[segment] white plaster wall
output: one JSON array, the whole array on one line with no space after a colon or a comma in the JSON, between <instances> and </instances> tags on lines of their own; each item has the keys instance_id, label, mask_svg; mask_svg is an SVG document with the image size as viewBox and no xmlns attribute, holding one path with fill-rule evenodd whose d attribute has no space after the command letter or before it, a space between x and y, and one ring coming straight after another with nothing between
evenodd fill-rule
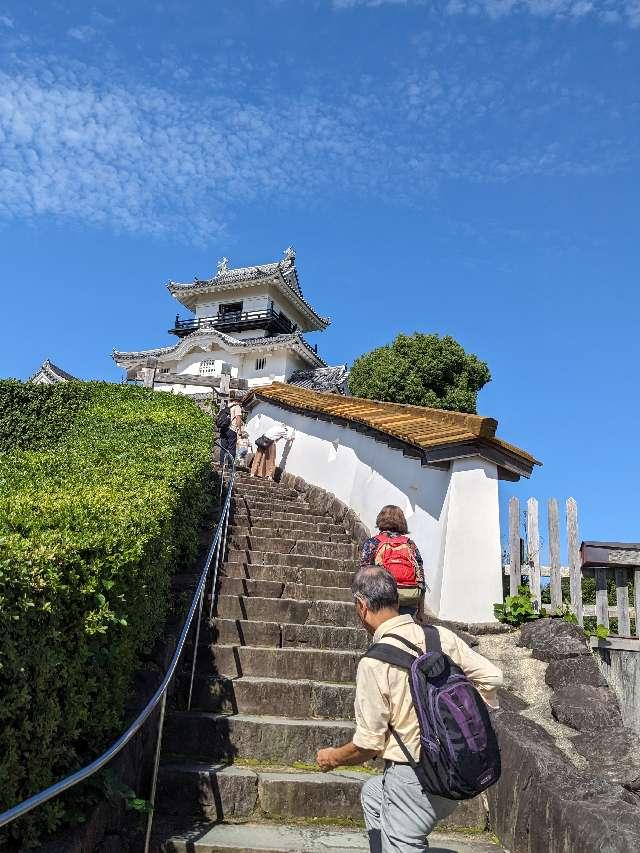
<instances>
[{"instance_id":1,"label":"white plaster wall","mask_svg":"<svg viewBox=\"0 0 640 853\"><path fill-rule=\"evenodd\" d=\"M439 611L447 613L455 611L460 621L487 622L494 620L493 604L502 601L501 557L497 466L478 456L454 461L451 467L451 478L447 503L445 536L443 542L443 567L441 579Z\"/></svg>"},{"instance_id":2,"label":"white plaster wall","mask_svg":"<svg viewBox=\"0 0 640 853\"><path fill-rule=\"evenodd\" d=\"M351 429L284 410L270 403L259 402L248 420L247 428L252 441L277 422L295 428L295 438L286 451L284 469L334 494L351 508L371 531L375 533L375 519L382 506L389 503L399 505L406 514L412 538L416 541L424 560L428 587L427 603L441 618L473 622L493 621L493 603L502 599L500 567L500 540L498 518L497 472L495 466L477 457L456 462L447 470L422 467L417 460L404 457L402 453ZM282 465L285 446L281 440L277 446L277 462Z\"/></svg>"},{"instance_id":3,"label":"white plaster wall","mask_svg":"<svg viewBox=\"0 0 640 853\"><path fill-rule=\"evenodd\" d=\"M294 323L302 329L307 325L303 316L287 299L278 289L266 286L253 286L249 288L241 288L225 291L216 295L208 294L201 295L195 306L195 315L198 318L217 316L219 304L243 301L243 311L265 310L272 300L277 311L281 311Z\"/></svg>"},{"instance_id":4,"label":"white plaster wall","mask_svg":"<svg viewBox=\"0 0 640 853\"><path fill-rule=\"evenodd\" d=\"M223 362L231 367L231 376L237 378L240 374L242 356L236 353L225 351L217 348L213 351L204 352L200 350L193 351L182 358L178 364L177 373L181 374L200 375L200 365L205 360L215 360L215 371L213 375L220 375Z\"/></svg>"},{"instance_id":5,"label":"white plaster wall","mask_svg":"<svg viewBox=\"0 0 640 853\"><path fill-rule=\"evenodd\" d=\"M230 303L243 301L243 311L266 310L269 304L269 297L267 287L259 288L230 290L215 296L207 295L197 302L195 312L197 318L217 316L220 305Z\"/></svg>"},{"instance_id":6,"label":"white plaster wall","mask_svg":"<svg viewBox=\"0 0 640 853\"><path fill-rule=\"evenodd\" d=\"M288 353L286 349L261 354L260 352L247 353L243 356L240 376L248 380L250 384L263 384L275 381L284 381L286 374L286 366ZM266 358L266 363L265 368L261 370L256 370L256 362L258 358Z\"/></svg>"}]
</instances>

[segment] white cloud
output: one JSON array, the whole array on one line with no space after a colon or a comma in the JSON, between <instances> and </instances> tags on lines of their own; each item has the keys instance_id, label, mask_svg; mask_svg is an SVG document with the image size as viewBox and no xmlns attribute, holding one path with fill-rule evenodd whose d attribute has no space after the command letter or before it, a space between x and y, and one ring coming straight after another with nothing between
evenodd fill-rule
<instances>
[{"instance_id":1,"label":"white cloud","mask_svg":"<svg viewBox=\"0 0 640 853\"><path fill-rule=\"evenodd\" d=\"M95 28L89 25L83 25L81 26L73 27L67 31L67 35L72 38L82 42L91 41L98 34Z\"/></svg>"},{"instance_id":2,"label":"white cloud","mask_svg":"<svg viewBox=\"0 0 640 853\"><path fill-rule=\"evenodd\" d=\"M606 23L624 22L632 28L640 27L640 0L444 0L437 6L433 4L432 9L440 9L449 15L459 15L464 14L472 16L483 14L493 19L499 19L515 12L525 12L537 17L564 20L580 18L591 16ZM341 10L359 7L378 7L392 5L425 5L425 0L330 0L334 9Z\"/></svg>"},{"instance_id":3,"label":"white cloud","mask_svg":"<svg viewBox=\"0 0 640 853\"><path fill-rule=\"evenodd\" d=\"M13 19L5 15L0 15L0 26L3 26L7 28L13 29L15 23Z\"/></svg>"},{"instance_id":4,"label":"white cloud","mask_svg":"<svg viewBox=\"0 0 640 853\"><path fill-rule=\"evenodd\" d=\"M332 204L346 196L406 203L421 202L443 180L502 182L523 176L558 176L613 171L630 158L624 140L611 142L607 121L605 139L594 128L585 134L579 121L556 136L550 116L594 110L601 116L607 107L590 92L577 92L527 74L521 83L484 73L470 76L447 66L400 72L393 80L372 79L329 87L330 101L304 91L295 96L280 96L268 83L234 95L175 95L166 89L130 83L122 78L101 75L87 65L34 61L20 72L0 74L0 219L50 216L73 219L131 233L176 234L199 242L223 234L242 205L257 205L266 209L323 203Z\"/></svg>"}]
</instances>

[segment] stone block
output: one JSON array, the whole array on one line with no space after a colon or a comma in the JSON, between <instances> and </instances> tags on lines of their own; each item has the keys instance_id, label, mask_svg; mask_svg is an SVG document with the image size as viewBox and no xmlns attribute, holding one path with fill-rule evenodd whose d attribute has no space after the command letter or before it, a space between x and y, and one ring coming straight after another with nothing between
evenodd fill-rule
<instances>
[{"instance_id":1,"label":"stone block","mask_svg":"<svg viewBox=\"0 0 640 853\"><path fill-rule=\"evenodd\" d=\"M457 831L468 829L475 831L485 831L488 827L488 803L486 799L486 795L481 795L469 800L461 801L451 815L438 823L438 831Z\"/></svg>"},{"instance_id":2,"label":"stone block","mask_svg":"<svg viewBox=\"0 0 640 853\"><path fill-rule=\"evenodd\" d=\"M592 656L582 656L575 658L565 658L551 661L546 669L545 678L546 683L555 691L563 687L577 684L590 685L596 687L606 687L606 682L599 670L596 662Z\"/></svg>"},{"instance_id":3,"label":"stone block","mask_svg":"<svg viewBox=\"0 0 640 853\"><path fill-rule=\"evenodd\" d=\"M632 853L640 849L640 824L637 806L626 799L628 795L622 788L578 771L542 727L516 713L499 711L493 717L500 744L502 760L502 775L498 783L487 791L492 829L511 853L549 853L553 851L606 851L610 853Z\"/></svg>"},{"instance_id":4,"label":"stone block","mask_svg":"<svg viewBox=\"0 0 640 853\"><path fill-rule=\"evenodd\" d=\"M355 728L353 723L321 720L293 720L280 717L239 715L233 716L214 715L202 712L176 712L167 717L164 747L165 752L195 757L215 762L249 758L286 766L296 763L313 764L318 750L330 743L344 743L351 739Z\"/></svg>"},{"instance_id":5,"label":"stone block","mask_svg":"<svg viewBox=\"0 0 640 853\"><path fill-rule=\"evenodd\" d=\"M354 525L353 531L352 531L355 542L358 547L361 548L366 540L371 536L368 529L362 522L358 521Z\"/></svg>"},{"instance_id":6,"label":"stone block","mask_svg":"<svg viewBox=\"0 0 640 853\"><path fill-rule=\"evenodd\" d=\"M206 643L212 644L245 645L249 646L272 647L276 648L281 646L281 629L279 623L248 621L244 620L224 619L216 618L211 627L203 626L201 633L201 639Z\"/></svg>"},{"instance_id":7,"label":"stone block","mask_svg":"<svg viewBox=\"0 0 640 853\"><path fill-rule=\"evenodd\" d=\"M551 706L552 714L556 720L579 731L594 731L613 728L622 727L622 719L617 699L608 688L588 685L573 684L559 688L553 695L551 699Z\"/></svg>"},{"instance_id":8,"label":"stone block","mask_svg":"<svg viewBox=\"0 0 640 853\"><path fill-rule=\"evenodd\" d=\"M351 650L363 653L368 648L368 637L365 631L357 628L322 625L290 625L283 625L281 630L282 644L285 647L297 648L308 647L320 649Z\"/></svg>"},{"instance_id":9,"label":"stone block","mask_svg":"<svg viewBox=\"0 0 640 853\"><path fill-rule=\"evenodd\" d=\"M168 815L181 815L202 818L213 821L248 818L255 812L258 793L258 777L253 771L238 767L225 767L221 765L194 761L174 761L161 765L158 781L158 810Z\"/></svg>"},{"instance_id":10,"label":"stone block","mask_svg":"<svg viewBox=\"0 0 640 853\"><path fill-rule=\"evenodd\" d=\"M360 656L357 652L291 648L279 649L259 648L218 645L211 647L209 661L203 653L199 657L199 661L204 668L214 665L216 674L234 677L246 675L272 677L286 679L305 679L338 683L352 683L355 679L355 674Z\"/></svg>"},{"instance_id":11,"label":"stone block","mask_svg":"<svg viewBox=\"0 0 640 853\"><path fill-rule=\"evenodd\" d=\"M321 600L347 602L351 603L352 597L350 589L342 587L310 586L299 584L291 584L287 583L284 587L283 597L286 598L307 600L312 601Z\"/></svg>"},{"instance_id":12,"label":"stone block","mask_svg":"<svg viewBox=\"0 0 640 853\"><path fill-rule=\"evenodd\" d=\"M258 789L259 807L268 818L318 818L320 823L324 818L362 820L362 811L360 803L360 793L363 783L367 779L360 772L326 774L314 773L260 773Z\"/></svg>"},{"instance_id":13,"label":"stone block","mask_svg":"<svg viewBox=\"0 0 640 853\"><path fill-rule=\"evenodd\" d=\"M307 622L312 608L316 611L318 603L311 603L307 601L298 601L264 598L254 598L237 595L222 595L217 598L216 609L216 615L223 618L247 620L262 620L270 622L303 624ZM333 603L324 601L324 607L320 608L321 612L326 611L329 617ZM333 621L325 624L341 624ZM341 603L343 607L348 606Z\"/></svg>"},{"instance_id":14,"label":"stone block","mask_svg":"<svg viewBox=\"0 0 640 853\"><path fill-rule=\"evenodd\" d=\"M634 731L624 728L601 729L595 738L591 732L582 733L571 739L575 750L586 759L593 773L603 777L613 784L618 784L629 790L640 794L640 738Z\"/></svg>"},{"instance_id":15,"label":"stone block","mask_svg":"<svg viewBox=\"0 0 640 853\"><path fill-rule=\"evenodd\" d=\"M336 497L334 497L331 503L330 514L334 519L337 523L343 522L348 510L348 506L341 501L341 500Z\"/></svg>"},{"instance_id":16,"label":"stone block","mask_svg":"<svg viewBox=\"0 0 640 853\"><path fill-rule=\"evenodd\" d=\"M356 616L354 604L350 602L338 602L323 600L312 601L308 603L309 608L308 617L305 621L311 624L332 625L345 627L350 626L360 627Z\"/></svg>"},{"instance_id":17,"label":"stone block","mask_svg":"<svg viewBox=\"0 0 640 853\"><path fill-rule=\"evenodd\" d=\"M196 681L194 688L194 709L217 713L263 714L299 718L338 720L352 720L354 716L354 705L355 689L353 685L344 685L304 680L290 680L271 677L246 676L234 679L212 678Z\"/></svg>"},{"instance_id":18,"label":"stone block","mask_svg":"<svg viewBox=\"0 0 640 853\"><path fill-rule=\"evenodd\" d=\"M524 625L520 631L519 645L532 649L533 657L543 661L548 661L583 656L591 654L585 637L582 631L578 626L557 618L544 618Z\"/></svg>"}]
</instances>

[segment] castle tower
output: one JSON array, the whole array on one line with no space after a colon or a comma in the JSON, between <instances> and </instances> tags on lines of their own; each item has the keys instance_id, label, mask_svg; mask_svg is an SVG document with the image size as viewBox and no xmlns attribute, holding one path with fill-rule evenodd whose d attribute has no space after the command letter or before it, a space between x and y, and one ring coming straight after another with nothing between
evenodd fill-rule
<instances>
[{"instance_id":1,"label":"castle tower","mask_svg":"<svg viewBox=\"0 0 640 853\"><path fill-rule=\"evenodd\" d=\"M177 316L170 332L178 337L178 342L172 346L137 352L112 352L116 364L126 370L128 378L140 379L146 367L154 367L156 381L166 379L161 389L190 394L201 393L223 376L231 376L232 386L246 389L277 381L284 382L301 375L306 383L318 373L318 382L326 380L327 370L344 372L344 368L328 368L317 352L302 336L303 332L324 330L331 321L319 315L303 296L296 268L294 249L287 248L283 260L259 266L231 269L225 257L218 264L217 274L213 278L185 283L168 282L169 292L191 313L186 317ZM171 383L171 377L180 377L180 382ZM185 384L193 376L193 385Z\"/></svg>"}]
</instances>

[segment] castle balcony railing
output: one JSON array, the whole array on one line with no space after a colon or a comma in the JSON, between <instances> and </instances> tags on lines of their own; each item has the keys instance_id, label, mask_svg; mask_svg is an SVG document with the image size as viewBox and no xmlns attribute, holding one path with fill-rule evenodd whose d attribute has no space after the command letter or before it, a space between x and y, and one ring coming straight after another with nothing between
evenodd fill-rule
<instances>
[{"instance_id":1,"label":"castle balcony railing","mask_svg":"<svg viewBox=\"0 0 640 853\"><path fill-rule=\"evenodd\" d=\"M296 326L284 315L270 307L265 309L253 311L229 311L208 317L183 319L176 315L174 327L169 332L183 338L194 331L211 328L226 332L263 329L272 334L288 334L296 331Z\"/></svg>"}]
</instances>

